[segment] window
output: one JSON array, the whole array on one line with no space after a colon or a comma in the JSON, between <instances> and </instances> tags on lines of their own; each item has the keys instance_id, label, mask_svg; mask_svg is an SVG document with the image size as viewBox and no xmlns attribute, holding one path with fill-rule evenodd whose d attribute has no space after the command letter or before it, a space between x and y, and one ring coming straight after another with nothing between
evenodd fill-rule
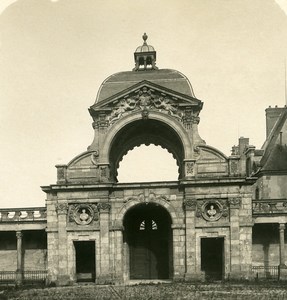
<instances>
[{"instance_id":1,"label":"window","mask_svg":"<svg viewBox=\"0 0 287 300\"><path fill-rule=\"evenodd\" d=\"M145 220L143 220L140 224L139 230L144 230L149 229L149 223L150 223L151 227L150 229L153 230L157 230L158 228L157 223L153 220L151 220L151 222L152 223L148 222Z\"/></svg>"}]
</instances>

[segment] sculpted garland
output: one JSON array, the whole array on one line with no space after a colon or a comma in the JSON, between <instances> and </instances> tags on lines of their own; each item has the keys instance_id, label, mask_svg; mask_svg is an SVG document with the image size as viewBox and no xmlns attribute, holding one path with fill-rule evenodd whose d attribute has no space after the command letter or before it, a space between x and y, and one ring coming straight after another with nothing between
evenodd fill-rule
<instances>
[{"instance_id":1,"label":"sculpted garland","mask_svg":"<svg viewBox=\"0 0 287 300\"><path fill-rule=\"evenodd\" d=\"M148 110L156 109L160 111L168 114L176 118L181 122L183 115L178 109L176 104L168 97L163 93L158 95L154 93L153 94L153 90L144 87L138 91L136 95L132 96L128 96L120 101L111 113L108 119L110 124L112 124L117 120L121 118L126 112L140 110L138 111L142 111L143 116L148 114Z\"/></svg>"}]
</instances>

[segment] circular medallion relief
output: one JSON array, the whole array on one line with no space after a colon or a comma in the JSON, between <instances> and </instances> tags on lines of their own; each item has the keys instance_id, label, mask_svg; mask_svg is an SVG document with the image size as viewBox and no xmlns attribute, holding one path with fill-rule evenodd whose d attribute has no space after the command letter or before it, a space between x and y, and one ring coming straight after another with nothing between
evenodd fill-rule
<instances>
[{"instance_id":1,"label":"circular medallion relief","mask_svg":"<svg viewBox=\"0 0 287 300\"><path fill-rule=\"evenodd\" d=\"M73 215L75 222L80 225L86 225L91 223L94 217L94 210L88 205L83 204L81 205L77 205L74 210Z\"/></svg>"},{"instance_id":2,"label":"circular medallion relief","mask_svg":"<svg viewBox=\"0 0 287 300\"><path fill-rule=\"evenodd\" d=\"M205 220L210 221L217 221L222 215L223 210L222 209L222 205L217 201L209 201L204 204L203 203L202 211L202 215Z\"/></svg>"}]
</instances>

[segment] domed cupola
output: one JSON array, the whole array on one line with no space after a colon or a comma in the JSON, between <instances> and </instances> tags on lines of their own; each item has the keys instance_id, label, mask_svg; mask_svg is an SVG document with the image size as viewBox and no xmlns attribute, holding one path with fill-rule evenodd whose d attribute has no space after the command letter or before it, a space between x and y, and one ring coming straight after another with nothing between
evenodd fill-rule
<instances>
[{"instance_id":1,"label":"domed cupola","mask_svg":"<svg viewBox=\"0 0 287 300\"><path fill-rule=\"evenodd\" d=\"M147 44L146 40L147 40L148 37L145 32L142 37L144 41L142 46L137 47L137 48L134 54L135 64L135 68L132 70L135 71L154 70L159 69L155 66L156 62L156 52L153 46Z\"/></svg>"}]
</instances>

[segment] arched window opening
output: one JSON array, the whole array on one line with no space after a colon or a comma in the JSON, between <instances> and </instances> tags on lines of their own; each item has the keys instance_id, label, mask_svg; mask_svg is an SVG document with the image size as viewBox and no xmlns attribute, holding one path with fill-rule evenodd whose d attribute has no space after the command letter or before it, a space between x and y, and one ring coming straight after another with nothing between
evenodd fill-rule
<instances>
[{"instance_id":1,"label":"arched window opening","mask_svg":"<svg viewBox=\"0 0 287 300\"><path fill-rule=\"evenodd\" d=\"M119 165L118 174L118 182L140 182L163 181L174 181L178 180L179 174L178 166L177 166L175 158L167 150L160 147L161 146L149 145L150 146L143 145L139 146L141 147L137 147L127 153L123 158Z\"/></svg>"},{"instance_id":2,"label":"arched window opening","mask_svg":"<svg viewBox=\"0 0 287 300\"><path fill-rule=\"evenodd\" d=\"M153 220L152 219L150 225L152 226L148 226L149 224L149 222L145 220L143 220L140 225L139 231L140 230L157 230L158 228L157 223Z\"/></svg>"}]
</instances>

